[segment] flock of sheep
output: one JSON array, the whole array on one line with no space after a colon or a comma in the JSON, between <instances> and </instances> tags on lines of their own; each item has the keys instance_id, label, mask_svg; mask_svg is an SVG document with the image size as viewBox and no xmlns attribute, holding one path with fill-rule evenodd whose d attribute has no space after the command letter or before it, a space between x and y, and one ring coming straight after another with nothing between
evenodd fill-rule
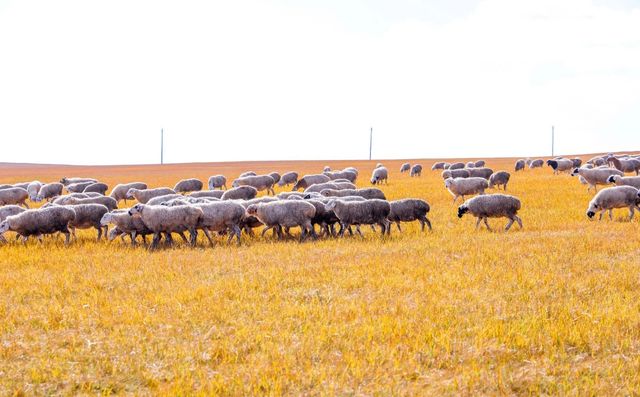
<instances>
[{"instance_id":1,"label":"flock of sheep","mask_svg":"<svg viewBox=\"0 0 640 397\"><path fill-rule=\"evenodd\" d=\"M258 175L254 172L245 172L233 181L227 190L227 178L222 175L210 176L207 191L199 179L182 179L172 188L167 187L151 188L141 181L116 185L107 197L108 185L91 178L62 178L59 182L43 183L36 181L0 186L0 241L6 242L4 235L7 231L13 231L26 242L29 237L37 237L41 242L44 235L63 233L67 244L74 238L76 229L96 228L98 240L104 235L110 240L129 237L134 246L139 235L146 246L146 236L153 235L150 249L156 249L163 237L167 246L173 243L172 235L177 235L194 247L200 230L213 247L212 233L227 235L229 243L235 237L239 245L243 231L251 237L254 228L262 227L262 235L270 230L280 239L289 234L291 228L300 228L300 241L309 238L344 236L345 232L362 234L360 225L379 226L382 236L390 234L393 222L401 232L401 222L419 222L422 230L433 227L427 216L431 206L425 201L416 197L389 201L378 185L387 183L389 172L381 163L372 171L371 188L357 188L358 169L351 167L335 171L326 166L322 173L300 176L295 172ZM476 229L482 221L490 231L488 218L507 217L506 231L516 222L522 229L522 222L517 213L522 208L519 198L505 194L484 194L488 188L506 189L511 176L507 171L493 171L480 161L465 163L435 163L431 170L441 170L445 188L452 194L454 203L460 197L463 201L456 211L459 218L468 213L477 218ZM555 158L545 162L556 172L569 172L590 188L597 190L598 185L616 184L598 192L589 205L586 215L590 218L616 208L629 208L631 219L640 202L640 156L620 156L606 155L591 159L583 165L580 159ZM544 160L522 160L516 162L515 171L544 166ZM405 163L399 169L413 177L421 176L422 165ZM34 202L48 201L38 209L28 209L27 200ZM136 200L135 205L125 209L117 208L121 201ZM292 191L275 194L274 187L292 186ZM265 191L268 195L257 197L259 191ZM637 176L624 176L634 171Z\"/></svg>"}]
</instances>

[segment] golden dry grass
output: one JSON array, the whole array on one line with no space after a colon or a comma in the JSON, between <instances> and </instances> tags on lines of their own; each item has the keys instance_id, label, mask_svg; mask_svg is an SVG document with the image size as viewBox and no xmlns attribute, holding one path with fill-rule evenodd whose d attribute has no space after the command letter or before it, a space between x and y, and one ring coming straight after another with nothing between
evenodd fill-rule
<instances>
[{"instance_id":1,"label":"golden dry grass","mask_svg":"<svg viewBox=\"0 0 640 397\"><path fill-rule=\"evenodd\" d=\"M302 243L255 238L238 248L224 243L213 249L179 247L152 253L120 243L94 242L94 231L81 232L80 241L67 248L58 240L0 246L0 393L51 394L103 393L259 395L576 394L640 394L640 226L625 220L626 211L617 211L615 221L589 222L584 214L591 194L571 176L553 176L549 168L514 174L508 190L522 199L523 231L500 232L475 231L473 217L459 218L439 175L426 169L421 179L398 174L400 161L385 161L391 172L390 185L382 187L390 199L419 196L432 204L433 233L420 233L417 223L383 240L365 227L365 237ZM353 164L361 170L359 185L365 186L374 162L343 161L206 164L116 167L0 166L0 183L34 179L54 181L63 176L94 176L110 184L141 179L153 185L173 185L179 178L222 173L234 178L243 170L316 172L326 163L336 168ZM513 159L489 160L492 169L512 169ZM503 227L507 220L491 220L492 226Z\"/></svg>"}]
</instances>

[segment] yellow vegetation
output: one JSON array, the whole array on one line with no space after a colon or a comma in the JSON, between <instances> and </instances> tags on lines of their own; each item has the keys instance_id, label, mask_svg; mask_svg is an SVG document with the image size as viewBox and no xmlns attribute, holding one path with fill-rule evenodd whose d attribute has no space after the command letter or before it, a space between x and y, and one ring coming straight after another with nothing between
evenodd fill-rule
<instances>
[{"instance_id":1,"label":"yellow vegetation","mask_svg":"<svg viewBox=\"0 0 640 397\"><path fill-rule=\"evenodd\" d=\"M146 393L151 394L293 395L542 394L640 394L640 228L637 220L628 223L626 210L615 211L615 220L589 221L584 212L593 194L568 175L553 176L549 167L513 174L513 159L488 160L488 167L512 171L508 192L521 198L524 230L501 231L507 219L489 220L498 232L474 231L475 219L470 216L460 219L438 172L429 171L432 161L421 161L426 168L421 179L398 173L401 161L384 161L391 173L388 186L382 187L389 199L417 196L430 202L434 232L421 233L416 222L384 239L363 227L365 236L300 243L294 241L276 242L271 238L244 238L242 247L228 246L223 238L213 250L200 241L196 250L182 245L152 253L117 241L95 243L95 231L79 231L79 241L66 248L61 238L0 246L0 394ZM178 179L223 173L231 180L244 170L319 172L326 163L337 169L352 164L360 169L359 186L366 186L375 161L202 164L126 167L0 167L0 183L37 179L49 182L64 176L92 176L109 183L143 180L154 186L173 185Z\"/></svg>"}]
</instances>

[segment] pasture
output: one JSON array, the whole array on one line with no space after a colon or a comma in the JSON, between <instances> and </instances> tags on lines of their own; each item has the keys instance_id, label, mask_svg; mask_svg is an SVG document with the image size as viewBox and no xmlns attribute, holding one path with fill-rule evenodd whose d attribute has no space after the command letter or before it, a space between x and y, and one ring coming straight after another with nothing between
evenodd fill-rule
<instances>
[{"instance_id":1,"label":"pasture","mask_svg":"<svg viewBox=\"0 0 640 397\"><path fill-rule=\"evenodd\" d=\"M574 394L640 394L640 227L637 219L629 223L626 210L614 210L614 220L589 221L584 213L593 194L569 175L553 175L550 167L513 173L514 159L487 159L487 166L495 170L507 169L512 174L507 193L521 198L524 229L502 230L507 219L489 220L496 231L476 230L473 216L458 219L451 195L445 189L439 172L429 171L434 160L416 160L426 167L420 178L398 173L402 161L382 161L390 172L389 184L381 187L389 199L412 197L428 200L433 231L421 232L417 223L403 225L402 234L393 226L391 236L383 238L363 226L364 237L275 242L272 236L245 238L240 248L219 237L217 247L211 249L201 235L195 250L179 242L176 247L153 252L123 244L120 240L96 242L94 230L78 231L79 240L65 248L62 237L47 238L42 246L34 238L24 245L12 241L0 247L0 394L140 393L144 394L261 395ZM0 164L0 184L27 180L56 181L65 176L91 176L110 184L141 180L152 186L173 186L180 178L195 177L205 181L210 175L225 174L230 181L244 171L318 173L325 164L335 169L354 166L361 171L357 185L365 188L376 161L279 161L138 166L83 167Z\"/></svg>"}]
</instances>

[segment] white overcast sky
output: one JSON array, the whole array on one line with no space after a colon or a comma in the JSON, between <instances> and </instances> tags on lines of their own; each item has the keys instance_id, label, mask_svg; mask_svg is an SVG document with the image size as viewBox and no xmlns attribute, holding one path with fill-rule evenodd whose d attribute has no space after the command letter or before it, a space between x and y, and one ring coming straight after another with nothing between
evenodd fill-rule
<instances>
[{"instance_id":1,"label":"white overcast sky","mask_svg":"<svg viewBox=\"0 0 640 397\"><path fill-rule=\"evenodd\" d=\"M541 0L531 1L498 0L430 1L408 0L286 0L180 1L0 0L0 161L87 164L151 163L159 161L159 131L165 129L165 160L169 162L289 159L351 159L368 157L369 126L374 126L374 158L524 156L549 154L551 124L556 126L556 152L573 153L640 149L640 1Z\"/></svg>"}]
</instances>

